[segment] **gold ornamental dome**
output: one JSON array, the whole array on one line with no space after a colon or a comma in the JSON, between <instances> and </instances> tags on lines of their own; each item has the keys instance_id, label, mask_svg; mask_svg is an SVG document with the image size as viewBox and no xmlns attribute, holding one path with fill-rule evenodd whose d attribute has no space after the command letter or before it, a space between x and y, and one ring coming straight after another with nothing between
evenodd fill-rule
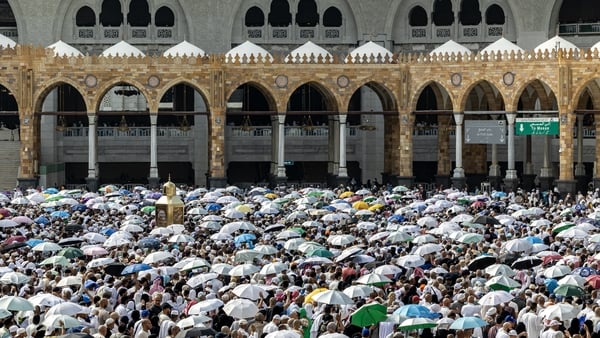
<instances>
[{"instance_id":1,"label":"gold ornamental dome","mask_svg":"<svg viewBox=\"0 0 600 338\"><path fill-rule=\"evenodd\" d=\"M171 183L170 176L169 176L168 180L163 186L163 195L165 195L171 197L176 195L176 186L172 181Z\"/></svg>"}]
</instances>

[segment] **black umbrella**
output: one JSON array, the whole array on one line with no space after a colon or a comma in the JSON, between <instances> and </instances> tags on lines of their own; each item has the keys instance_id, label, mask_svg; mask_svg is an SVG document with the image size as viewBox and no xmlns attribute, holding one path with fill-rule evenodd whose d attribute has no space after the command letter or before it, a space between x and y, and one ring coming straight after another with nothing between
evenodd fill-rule
<instances>
[{"instance_id":1,"label":"black umbrella","mask_svg":"<svg viewBox=\"0 0 600 338\"><path fill-rule=\"evenodd\" d=\"M521 270L524 269L529 269L538 265L542 264L543 260L540 258L533 256L527 256L516 260L511 266L512 268Z\"/></svg>"},{"instance_id":2,"label":"black umbrella","mask_svg":"<svg viewBox=\"0 0 600 338\"><path fill-rule=\"evenodd\" d=\"M81 238L75 237L71 237L67 238L64 238L59 241L58 244L62 246L68 246L81 244L81 243L85 241Z\"/></svg>"},{"instance_id":3,"label":"black umbrella","mask_svg":"<svg viewBox=\"0 0 600 338\"><path fill-rule=\"evenodd\" d=\"M477 216L470 222L475 223L482 224L484 225L489 224L493 225L497 224L501 224L498 219L495 218L491 216L485 215L481 215Z\"/></svg>"},{"instance_id":4,"label":"black umbrella","mask_svg":"<svg viewBox=\"0 0 600 338\"><path fill-rule=\"evenodd\" d=\"M196 327L186 331L185 338L199 337L206 336L215 336L217 332L214 329L205 327Z\"/></svg>"},{"instance_id":5,"label":"black umbrella","mask_svg":"<svg viewBox=\"0 0 600 338\"><path fill-rule=\"evenodd\" d=\"M281 230L285 228L285 225L278 223L274 224L272 224L268 226L264 229L264 232L273 232Z\"/></svg>"},{"instance_id":6,"label":"black umbrella","mask_svg":"<svg viewBox=\"0 0 600 338\"><path fill-rule=\"evenodd\" d=\"M13 243L3 246L0 248L0 252L8 252L12 250L28 246L28 244L24 242L13 242Z\"/></svg>"},{"instance_id":7,"label":"black umbrella","mask_svg":"<svg viewBox=\"0 0 600 338\"><path fill-rule=\"evenodd\" d=\"M115 276L119 276L122 274L121 273L125 267L125 265L120 263L114 263L107 265L104 269L105 272L110 275Z\"/></svg>"},{"instance_id":8,"label":"black umbrella","mask_svg":"<svg viewBox=\"0 0 600 338\"><path fill-rule=\"evenodd\" d=\"M74 232L78 231L83 230L83 226L79 224L73 223L65 226L65 231L70 232Z\"/></svg>"},{"instance_id":9,"label":"black umbrella","mask_svg":"<svg viewBox=\"0 0 600 338\"><path fill-rule=\"evenodd\" d=\"M474 259L470 261L468 265L468 269L472 271L485 269L487 267L496 263L498 258L494 256L490 256L484 255L482 256L477 257Z\"/></svg>"}]
</instances>

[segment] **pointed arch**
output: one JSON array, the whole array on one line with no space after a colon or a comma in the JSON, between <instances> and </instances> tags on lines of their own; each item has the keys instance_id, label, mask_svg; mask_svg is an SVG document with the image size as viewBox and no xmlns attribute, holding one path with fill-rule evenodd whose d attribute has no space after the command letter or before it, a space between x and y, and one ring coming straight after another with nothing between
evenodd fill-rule
<instances>
[{"instance_id":1,"label":"pointed arch","mask_svg":"<svg viewBox=\"0 0 600 338\"><path fill-rule=\"evenodd\" d=\"M539 98L541 105L541 110L547 110L551 109L556 106L556 102L554 93L554 89L543 79L534 78L530 78L522 82L521 86L516 89L514 98L513 107L517 107L522 94L529 89L530 102L532 99L535 103L535 97Z\"/></svg>"},{"instance_id":2,"label":"pointed arch","mask_svg":"<svg viewBox=\"0 0 600 338\"><path fill-rule=\"evenodd\" d=\"M486 79L481 79L471 84L466 88L462 99L458 108L462 111L468 110L467 105L468 101L476 98L476 102L471 101L472 110L486 111L487 110L504 110L505 106L505 99L501 91L490 81ZM474 98L473 95L477 95Z\"/></svg>"},{"instance_id":3,"label":"pointed arch","mask_svg":"<svg viewBox=\"0 0 600 338\"><path fill-rule=\"evenodd\" d=\"M423 7L419 6L414 6L409 12L408 16L409 18L409 25L414 27L427 26L428 24L428 17L427 13Z\"/></svg>"},{"instance_id":4,"label":"pointed arch","mask_svg":"<svg viewBox=\"0 0 600 338\"><path fill-rule=\"evenodd\" d=\"M319 22L319 15L317 7L315 0L301 0L298 4L298 9L295 22L300 27L315 27Z\"/></svg>"},{"instance_id":5,"label":"pointed arch","mask_svg":"<svg viewBox=\"0 0 600 338\"><path fill-rule=\"evenodd\" d=\"M100 25L107 27L117 27L123 24L123 14L121 4L119 0L103 0L101 8L100 19Z\"/></svg>"},{"instance_id":6,"label":"pointed arch","mask_svg":"<svg viewBox=\"0 0 600 338\"><path fill-rule=\"evenodd\" d=\"M347 111L351 111L350 103L351 103L353 97L359 93L360 88L365 86L373 90L379 99L382 107L383 111L397 111L397 100L395 96L392 91L385 84L378 82L374 80L367 80L357 85L352 93L348 98L348 100L345 104Z\"/></svg>"},{"instance_id":7,"label":"pointed arch","mask_svg":"<svg viewBox=\"0 0 600 338\"><path fill-rule=\"evenodd\" d=\"M425 82L418 86L417 85L417 90L414 91L409 104L411 111L417 111L417 104L420 97L426 87L431 86L436 96L438 110L453 110L455 105L453 101L453 97L450 95L450 91L444 86L440 83L436 81L431 80Z\"/></svg>"},{"instance_id":8,"label":"pointed arch","mask_svg":"<svg viewBox=\"0 0 600 338\"><path fill-rule=\"evenodd\" d=\"M328 87L317 81L311 81L309 82L301 83L290 91L291 94L287 97L287 106L289 109L291 100L295 93L302 87L306 85L315 89L321 96L323 101L321 102L323 107L326 111L333 112L339 111L337 102L336 97L328 88Z\"/></svg>"},{"instance_id":9,"label":"pointed arch","mask_svg":"<svg viewBox=\"0 0 600 338\"><path fill-rule=\"evenodd\" d=\"M175 24L175 17L174 13L169 7L165 6L162 6L156 11L155 16L155 20L154 22L156 27L173 27Z\"/></svg>"},{"instance_id":10,"label":"pointed arch","mask_svg":"<svg viewBox=\"0 0 600 338\"><path fill-rule=\"evenodd\" d=\"M147 0L131 0L127 17L127 22L130 26L137 27L146 27L150 25L151 19L151 15L149 10L149 6Z\"/></svg>"},{"instance_id":11,"label":"pointed arch","mask_svg":"<svg viewBox=\"0 0 600 338\"><path fill-rule=\"evenodd\" d=\"M253 6L246 11L244 22L246 27L260 27L264 26L265 22L265 16L263 10L256 6Z\"/></svg>"},{"instance_id":12,"label":"pointed arch","mask_svg":"<svg viewBox=\"0 0 600 338\"><path fill-rule=\"evenodd\" d=\"M459 16L459 20L462 25L477 25L481 23L482 17L478 0L462 0L460 8Z\"/></svg>"},{"instance_id":13,"label":"pointed arch","mask_svg":"<svg viewBox=\"0 0 600 338\"><path fill-rule=\"evenodd\" d=\"M147 103L148 109L152 109L153 105L149 98L153 96L147 91L145 86L137 81L133 80L123 81L119 79L113 79L113 80L103 84L98 90L93 102L96 102L96 106L92 108L97 112L100 111L102 100L108 93L112 89L116 86L130 86L135 88L135 90L139 91L140 95L143 95Z\"/></svg>"},{"instance_id":14,"label":"pointed arch","mask_svg":"<svg viewBox=\"0 0 600 338\"><path fill-rule=\"evenodd\" d=\"M92 27L96 25L96 16L94 11L91 7L87 6L83 6L77 11L76 18L76 26L81 27Z\"/></svg>"},{"instance_id":15,"label":"pointed arch","mask_svg":"<svg viewBox=\"0 0 600 338\"><path fill-rule=\"evenodd\" d=\"M487 8L485 15L486 21L485 23L488 25L504 25L506 20L505 13L504 9L499 5L497 4L493 4Z\"/></svg>"},{"instance_id":16,"label":"pointed arch","mask_svg":"<svg viewBox=\"0 0 600 338\"><path fill-rule=\"evenodd\" d=\"M341 27L343 22L343 19L341 11L336 7L332 6L328 8L324 11L323 18L323 25L326 27Z\"/></svg>"},{"instance_id":17,"label":"pointed arch","mask_svg":"<svg viewBox=\"0 0 600 338\"><path fill-rule=\"evenodd\" d=\"M268 17L268 21L271 26L276 27L287 27L291 25L292 21L292 16L290 12L290 8L289 4L287 0L274 0L271 2L270 11Z\"/></svg>"},{"instance_id":18,"label":"pointed arch","mask_svg":"<svg viewBox=\"0 0 600 338\"><path fill-rule=\"evenodd\" d=\"M56 88L62 85L68 85L72 87L82 99L85 106L85 111L88 111L90 104L89 102L83 94L85 92L79 87L80 83L69 78L63 77L59 77L57 78L53 78L49 81L40 85L39 89L34 94L34 112L41 112L43 104L49 93Z\"/></svg>"},{"instance_id":19,"label":"pointed arch","mask_svg":"<svg viewBox=\"0 0 600 338\"><path fill-rule=\"evenodd\" d=\"M433 9L432 18L433 23L437 26L451 26L454 22L454 14L452 6L452 2L449 0L434 0L434 5Z\"/></svg>"},{"instance_id":20,"label":"pointed arch","mask_svg":"<svg viewBox=\"0 0 600 338\"><path fill-rule=\"evenodd\" d=\"M176 78L164 84L164 86L158 92L156 96L157 98L162 99L166 93L167 94L169 90L175 86L183 84L190 87L199 93L206 106L207 112L210 113L211 109L210 110L211 104L207 96L208 89L200 87L198 84L186 78L180 77L181 78Z\"/></svg>"}]
</instances>

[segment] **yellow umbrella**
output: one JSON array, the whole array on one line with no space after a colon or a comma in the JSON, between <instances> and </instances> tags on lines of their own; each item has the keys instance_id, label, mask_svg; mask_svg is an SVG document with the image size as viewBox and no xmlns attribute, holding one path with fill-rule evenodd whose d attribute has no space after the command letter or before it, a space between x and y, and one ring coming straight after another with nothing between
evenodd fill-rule
<instances>
[{"instance_id":1,"label":"yellow umbrella","mask_svg":"<svg viewBox=\"0 0 600 338\"><path fill-rule=\"evenodd\" d=\"M320 293L329 290L326 288L317 288L305 296L305 303L311 303L313 302L312 298L316 295Z\"/></svg>"},{"instance_id":2,"label":"yellow umbrella","mask_svg":"<svg viewBox=\"0 0 600 338\"><path fill-rule=\"evenodd\" d=\"M375 204L369 207L368 210L373 211L375 211L381 209L385 205L377 203L379 204Z\"/></svg>"},{"instance_id":3,"label":"yellow umbrella","mask_svg":"<svg viewBox=\"0 0 600 338\"><path fill-rule=\"evenodd\" d=\"M342 193L339 196L339 198L347 198L355 194L351 191L346 191Z\"/></svg>"},{"instance_id":4,"label":"yellow umbrella","mask_svg":"<svg viewBox=\"0 0 600 338\"><path fill-rule=\"evenodd\" d=\"M367 203L363 201L358 201L354 203L353 202L352 206L354 209L361 210L368 209L369 207L368 203Z\"/></svg>"},{"instance_id":5,"label":"yellow umbrella","mask_svg":"<svg viewBox=\"0 0 600 338\"><path fill-rule=\"evenodd\" d=\"M272 193L268 193L263 196L270 199L274 199L278 197L276 194Z\"/></svg>"},{"instance_id":6,"label":"yellow umbrella","mask_svg":"<svg viewBox=\"0 0 600 338\"><path fill-rule=\"evenodd\" d=\"M245 204L243 204L236 206L235 209L240 212L245 213L249 213L253 211L253 209L249 206Z\"/></svg>"}]
</instances>

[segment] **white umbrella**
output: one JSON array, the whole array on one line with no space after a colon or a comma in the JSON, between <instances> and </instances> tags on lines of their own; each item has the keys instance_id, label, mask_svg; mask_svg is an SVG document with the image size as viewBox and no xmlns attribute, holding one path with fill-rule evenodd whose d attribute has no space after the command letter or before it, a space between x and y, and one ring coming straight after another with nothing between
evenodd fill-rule
<instances>
[{"instance_id":1,"label":"white umbrella","mask_svg":"<svg viewBox=\"0 0 600 338\"><path fill-rule=\"evenodd\" d=\"M67 329L81 326L81 322L75 318L71 316L62 314L55 314L51 315L47 315L44 319L41 324L47 328L62 328Z\"/></svg>"},{"instance_id":2,"label":"white umbrella","mask_svg":"<svg viewBox=\"0 0 600 338\"><path fill-rule=\"evenodd\" d=\"M368 285L353 285L344 289L342 292L351 298L368 298L373 291L373 287Z\"/></svg>"},{"instance_id":3,"label":"white umbrella","mask_svg":"<svg viewBox=\"0 0 600 338\"><path fill-rule=\"evenodd\" d=\"M33 251L44 252L54 252L59 251L63 248L61 246L55 243L49 242L44 242L39 244L38 244L32 248Z\"/></svg>"},{"instance_id":4,"label":"white umbrella","mask_svg":"<svg viewBox=\"0 0 600 338\"><path fill-rule=\"evenodd\" d=\"M105 242L107 238L104 236L98 233L93 232L89 232L85 234L81 237L91 243L103 243Z\"/></svg>"},{"instance_id":5,"label":"white umbrella","mask_svg":"<svg viewBox=\"0 0 600 338\"><path fill-rule=\"evenodd\" d=\"M233 268L233 265L232 265L225 263L217 263L212 265L210 271L215 272L213 273L224 275L228 275L230 270Z\"/></svg>"},{"instance_id":6,"label":"white umbrella","mask_svg":"<svg viewBox=\"0 0 600 338\"><path fill-rule=\"evenodd\" d=\"M484 272L492 276L496 276L503 275L508 277L512 277L516 275L516 272L511 268L507 265L503 264L494 264L485 268Z\"/></svg>"},{"instance_id":7,"label":"white umbrella","mask_svg":"<svg viewBox=\"0 0 600 338\"><path fill-rule=\"evenodd\" d=\"M402 272L403 270L397 266L389 264L384 264L386 265L377 266L379 267L375 268L373 272L382 275L395 275Z\"/></svg>"},{"instance_id":8,"label":"white umbrella","mask_svg":"<svg viewBox=\"0 0 600 338\"><path fill-rule=\"evenodd\" d=\"M265 255L272 255L278 252L278 249L271 245L259 244L261 245L256 245L253 250L254 250L261 253Z\"/></svg>"},{"instance_id":9,"label":"white umbrella","mask_svg":"<svg viewBox=\"0 0 600 338\"><path fill-rule=\"evenodd\" d=\"M170 259L174 259L174 255L167 251L158 251L149 254L144 258L143 263L148 264L152 264L166 261Z\"/></svg>"},{"instance_id":10,"label":"white umbrella","mask_svg":"<svg viewBox=\"0 0 600 338\"><path fill-rule=\"evenodd\" d=\"M267 293L265 289L257 285L253 284L242 284L235 287L232 292L237 296L241 298L249 299L255 301L259 299L267 296Z\"/></svg>"},{"instance_id":11,"label":"white umbrella","mask_svg":"<svg viewBox=\"0 0 600 338\"><path fill-rule=\"evenodd\" d=\"M375 273L369 273L358 278L356 281L357 284L372 285L380 285L393 282L392 281L392 280L383 275Z\"/></svg>"},{"instance_id":12,"label":"white umbrella","mask_svg":"<svg viewBox=\"0 0 600 338\"><path fill-rule=\"evenodd\" d=\"M209 267L210 263L204 259L200 258L194 258L192 259L187 261L184 265L175 267L183 271L185 271L192 270L204 267Z\"/></svg>"},{"instance_id":13,"label":"white umbrella","mask_svg":"<svg viewBox=\"0 0 600 338\"><path fill-rule=\"evenodd\" d=\"M256 314L258 312L258 308L256 304L252 301L247 299L240 298L229 301L224 307L223 311L228 315L232 317L240 319L243 318L253 318Z\"/></svg>"},{"instance_id":14,"label":"white umbrella","mask_svg":"<svg viewBox=\"0 0 600 338\"><path fill-rule=\"evenodd\" d=\"M195 242L195 239L191 236L183 234L176 234L172 236L168 239L169 244L170 243L190 243Z\"/></svg>"},{"instance_id":15,"label":"white umbrella","mask_svg":"<svg viewBox=\"0 0 600 338\"><path fill-rule=\"evenodd\" d=\"M265 338L302 338L302 336L297 331L291 330L277 330L266 335Z\"/></svg>"},{"instance_id":16,"label":"white umbrella","mask_svg":"<svg viewBox=\"0 0 600 338\"><path fill-rule=\"evenodd\" d=\"M235 266L229 271L228 275L233 276L248 276L259 271L260 269L258 266L248 263L244 264L243 264Z\"/></svg>"},{"instance_id":17,"label":"white umbrella","mask_svg":"<svg viewBox=\"0 0 600 338\"><path fill-rule=\"evenodd\" d=\"M58 304L65 302L65 300L59 297L52 294L46 293L40 293L28 298L28 301L32 303L35 306L42 306L51 307Z\"/></svg>"},{"instance_id":18,"label":"white umbrella","mask_svg":"<svg viewBox=\"0 0 600 338\"><path fill-rule=\"evenodd\" d=\"M97 258L92 260L87 264L87 268L93 268L105 266L115 262L115 261L113 258L109 257L103 257L101 258Z\"/></svg>"},{"instance_id":19,"label":"white umbrella","mask_svg":"<svg viewBox=\"0 0 600 338\"><path fill-rule=\"evenodd\" d=\"M341 235L334 235L327 238L327 242L332 245L343 246L353 243L356 239L355 237L349 234L345 234Z\"/></svg>"},{"instance_id":20,"label":"white umbrella","mask_svg":"<svg viewBox=\"0 0 600 338\"><path fill-rule=\"evenodd\" d=\"M244 250L241 250L237 251L234 257L234 261L237 262L251 262L256 258L262 256L263 254L254 250L248 249Z\"/></svg>"},{"instance_id":21,"label":"white umbrella","mask_svg":"<svg viewBox=\"0 0 600 338\"><path fill-rule=\"evenodd\" d=\"M5 284L16 284L18 285L23 284L29 281L29 277L26 275L22 273L18 272L11 272L13 271L5 273L1 278L0 276L0 283Z\"/></svg>"},{"instance_id":22,"label":"white umbrella","mask_svg":"<svg viewBox=\"0 0 600 338\"><path fill-rule=\"evenodd\" d=\"M288 251L298 250L300 245L305 242L306 242L306 240L302 238L294 238L287 240L284 244L284 249L286 249Z\"/></svg>"},{"instance_id":23,"label":"white umbrella","mask_svg":"<svg viewBox=\"0 0 600 338\"><path fill-rule=\"evenodd\" d=\"M573 275L574 274L570 274L558 280L558 285L562 285L566 284L578 286L583 288L585 283L586 283L586 279L581 276L577 274Z\"/></svg>"},{"instance_id":24,"label":"white umbrella","mask_svg":"<svg viewBox=\"0 0 600 338\"><path fill-rule=\"evenodd\" d=\"M176 323L176 326L180 327L182 329L186 329L194 327L202 326L205 323L212 321L212 318L209 317L204 315L193 315L182 319Z\"/></svg>"},{"instance_id":25,"label":"white umbrella","mask_svg":"<svg viewBox=\"0 0 600 338\"><path fill-rule=\"evenodd\" d=\"M578 312L579 314L579 309L569 304L565 303L558 303L541 310L539 316L543 318L550 319L558 318L563 321L570 320L577 317Z\"/></svg>"},{"instance_id":26,"label":"white umbrella","mask_svg":"<svg viewBox=\"0 0 600 338\"><path fill-rule=\"evenodd\" d=\"M509 252L524 252L526 253L531 251L533 243L525 239L519 238L515 239L513 239L506 242L503 249Z\"/></svg>"},{"instance_id":27,"label":"white umbrella","mask_svg":"<svg viewBox=\"0 0 600 338\"><path fill-rule=\"evenodd\" d=\"M217 309L224 305L223 301L219 299L215 298L216 299L209 299L202 301L199 302L190 307L191 308L187 311L189 315L198 315L202 313L203 312L209 312Z\"/></svg>"},{"instance_id":28,"label":"white umbrella","mask_svg":"<svg viewBox=\"0 0 600 338\"><path fill-rule=\"evenodd\" d=\"M571 268L569 266L565 265L554 265L544 270L542 274L547 278L555 278L564 276L570 273L571 272Z\"/></svg>"},{"instance_id":29,"label":"white umbrella","mask_svg":"<svg viewBox=\"0 0 600 338\"><path fill-rule=\"evenodd\" d=\"M60 279L60 280L57 284L58 287L75 286L80 286L83 282L81 277L75 276L68 276Z\"/></svg>"},{"instance_id":30,"label":"white umbrella","mask_svg":"<svg viewBox=\"0 0 600 338\"><path fill-rule=\"evenodd\" d=\"M280 262L273 262L264 265L259 272L259 274L264 276L269 275L280 273L280 272L288 269L288 265L284 263Z\"/></svg>"},{"instance_id":31,"label":"white umbrella","mask_svg":"<svg viewBox=\"0 0 600 338\"><path fill-rule=\"evenodd\" d=\"M431 235L427 234L423 235L421 235L414 238L412 241L413 244L418 244L433 243L438 241L437 238Z\"/></svg>"},{"instance_id":32,"label":"white umbrella","mask_svg":"<svg viewBox=\"0 0 600 338\"><path fill-rule=\"evenodd\" d=\"M197 275L189 279L186 283L188 285L192 287L193 288L195 288L209 281L217 278L219 276L215 273L202 273L204 274Z\"/></svg>"},{"instance_id":33,"label":"white umbrella","mask_svg":"<svg viewBox=\"0 0 600 338\"><path fill-rule=\"evenodd\" d=\"M426 263L422 256L414 255L404 255L406 256L402 256L397 259L397 264L400 266L407 268L412 268L420 266Z\"/></svg>"},{"instance_id":34,"label":"white umbrella","mask_svg":"<svg viewBox=\"0 0 600 338\"><path fill-rule=\"evenodd\" d=\"M420 226L430 228L436 227L438 225L438 221L435 217L429 216L424 216L426 217L422 217L417 220L417 224Z\"/></svg>"},{"instance_id":35,"label":"white umbrella","mask_svg":"<svg viewBox=\"0 0 600 338\"><path fill-rule=\"evenodd\" d=\"M479 304L483 306L495 306L499 304L507 302L513 299L514 297L509 293L505 291L501 290L496 290L498 291L493 291L489 292L480 298L482 299L479 300Z\"/></svg>"},{"instance_id":36,"label":"white umbrella","mask_svg":"<svg viewBox=\"0 0 600 338\"><path fill-rule=\"evenodd\" d=\"M350 305L355 303L351 298L341 291L333 290L329 290L317 294L317 295L313 296L313 301L326 304L333 305Z\"/></svg>"},{"instance_id":37,"label":"white umbrella","mask_svg":"<svg viewBox=\"0 0 600 338\"><path fill-rule=\"evenodd\" d=\"M3 296L0 300L0 308L5 309L9 311L33 311L34 308L31 302L24 298L16 296Z\"/></svg>"},{"instance_id":38,"label":"white umbrella","mask_svg":"<svg viewBox=\"0 0 600 338\"><path fill-rule=\"evenodd\" d=\"M438 244L434 243L425 243L427 244L420 245L413 253L420 256L424 256L430 254L439 252L442 250L442 246Z\"/></svg>"},{"instance_id":39,"label":"white umbrella","mask_svg":"<svg viewBox=\"0 0 600 338\"><path fill-rule=\"evenodd\" d=\"M578 239L584 239L588 237L589 235L586 231L579 228L571 228L560 232L555 236L558 237L565 238Z\"/></svg>"},{"instance_id":40,"label":"white umbrella","mask_svg":"<svg viewBox=\"0 0 600 338\"><path fill-rule=\"evenodd\" d=\"M165 227L158 227L156 228L155 228L150 231L150 235L161 236L169 236L173 234L173 231Z\"/></svg>"}]
</instances>

